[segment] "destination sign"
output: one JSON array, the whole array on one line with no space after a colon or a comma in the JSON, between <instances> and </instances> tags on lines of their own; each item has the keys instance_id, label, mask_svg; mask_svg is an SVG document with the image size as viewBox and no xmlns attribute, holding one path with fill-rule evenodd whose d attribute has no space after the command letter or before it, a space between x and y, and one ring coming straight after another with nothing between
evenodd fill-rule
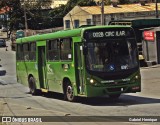
<instances>
[{"instance_id":1,"label":"destination sign","mask_svg":"<svg viewBox=\"0 0 160 125\"><path fill-rule=\"evenodd\" d=\"M84 36L86 39L102 38L109 38L124 37L134 37L134 35L133 30L127 29L109 29L111 30L107 29L97 29L99 30L95 29L97 30L91 30L85 31Z\"/></svg>"},{"instance_id":2,"label":"destination sign","mask_svg":"<svg viewBox=\"0 0 160 125\"><path fill-rule=\"evenodd\" d=\"M92 32L89 34L91 38L94 37L92 38L105 37L109 37L114 36L112 37L117 36L126 36L126 32L124 31L108 31L104 32Z\"/></svg>"}]
</instances>

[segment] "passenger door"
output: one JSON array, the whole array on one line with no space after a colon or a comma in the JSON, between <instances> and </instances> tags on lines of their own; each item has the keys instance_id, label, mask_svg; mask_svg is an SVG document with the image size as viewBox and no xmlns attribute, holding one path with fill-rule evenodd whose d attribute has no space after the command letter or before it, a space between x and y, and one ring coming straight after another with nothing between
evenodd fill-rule
<instances>
[{"instance_id":1,"label":"passenger door","mask_svg":"<svg viewBox=\"0 0 160 125\"><path fill-rule=\"evenodd\" d=\"M75 43L75 63L76 67L75 65L76 70L75 68L76 72L76 81L78 89L78 93L80 94L84 94L84 75L83 60L83 54L82 47L82 43Z\"/></svg>"},{"instance_id":2,"label":"passenger door","mask_svg":"<svg viewBox=\"0 0 160 125\"><path fill-rule=\"evenodd\" d=\"M47 76L46 73L47 73L46 70L46 41L40 41L42 42L37 42L37 46L38 50L37 48L38 52L38 62L37 60L38 64L38 73L39 79L40 87L43 92L47 92L48 90Z\"/></svg>"}]
</instances>

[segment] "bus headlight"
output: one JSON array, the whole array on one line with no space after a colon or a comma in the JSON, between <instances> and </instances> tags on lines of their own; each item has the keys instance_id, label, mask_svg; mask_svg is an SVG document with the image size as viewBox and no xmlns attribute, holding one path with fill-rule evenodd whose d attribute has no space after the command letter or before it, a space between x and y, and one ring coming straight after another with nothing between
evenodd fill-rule
<instances>
[{"instance_id":1,"label":"bus headlight","mask_svg":"<svg viewBox=\"0 0 160 125\"><path fill-rule=\"evenodd\" d=\"M88 79L90 84L96 86L98 86L98 83L95 79L91 78L89 79Z\"/></svg>"},{"instance_id":2,"label":"bus headlight","mask_svg":"<svg viewBox=\"0 0 160 125\"><path fill-rule=\"evenodd\" d=\"M141 75L136 75L132 80L133 83L139 81L141 77L139 76Z\"/></svg>"},{"instance_id":3,"label":"bus headlight","mask_svg":"<svg viewBox=\"0 0 160 125\"><path fill-rule=\"evenodd\" d=\"M136 74L135 79L139 79L139 76L137 75Z\"/></svg>"},{"instance_id":4,"label":"bus headlight","mask_svg":"<svg viewBox=\"0 0 160 125\"><path fill-rule=\"evenodd\" d=\"M135 77L136 80L140 80L141 79L141 75L139 74L138 73Z\"/></svg>"},{"instance_id":5,"label":"bus headlight","mask_svg":"<svg viewBox=\"0 0 160 125\"><path fill-rule=\"evenodd\" d=\"M90 79L90 83L93 84L94 82L94 80L92 79Z\"/></svg>"}]
</instances>

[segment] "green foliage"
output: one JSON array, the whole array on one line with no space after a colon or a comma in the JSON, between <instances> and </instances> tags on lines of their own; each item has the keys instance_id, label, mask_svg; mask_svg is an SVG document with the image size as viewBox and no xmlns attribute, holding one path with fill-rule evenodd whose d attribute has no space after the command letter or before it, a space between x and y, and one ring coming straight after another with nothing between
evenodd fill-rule
<instances>
[{"instance_id":1,"label":"green foliage","mask_svg":"<svg viewBox=\"0 0 160 125\"><path fill-rule=\"evenodd\" d=\"M111 3L111 1L109 0L104 0L104 5L110 5Z\"/></svg>"},{"instance_id":2,"label":"green foliage","mask_svg":"<svg viewBox=\"0 0 160 125\"><path fill-rule=\"evenodd\" d=\"M23 0L0 0L0 8L2 8L6 6L10 7L10 11L7 13L5 14L8 14L10 18L11 19L7 22L9 27L10 27L10 30L14 30L26 28L24 26L24 8L26 11L27 15L27 19L30 19L26 22L28 23L28 27L34 29L40 28L39 24L37 23L43 23L42 21L44 21L44 22L43 26L47 25L45 24L51 24L49 23L48 22L48 16L47 14L43 15L42 8L45 8L50 7L52 0L47 0L47 2L42 1L40 0L36 2L32 2L32 0L27 1L22 3L19 2ZM47 20L44 20L45 19Z\"/></svg>"},{"instance_id":3,"label":"green foliage","mask_svg":"<svg viewBox=\"0 0 160 125\"><path fill-rule=\"evenodd\" d=\"M119 4L129 4L130 3L129 0L119 0Z\"/></svg>"},{"instance_id":4,"label":"green foliage","mask_svg":"<svg viewBox=\"0 0 160 125\"><path fill-rule=\"evenodd\" d=\"M10 20L8 22L6 19L5 23L7 23L4 25L8 25L10 28L11 31L14 27L16 27L19 21L19 18L23 15L21 13L22 11L20 7L20 0L1 0L0 4L0 8L9 7L10 11L6 12L5 15L9 15Z\"/></svg>"},{"instance_id":5,"label":"green foliage","mask_svg":"<svg viewBox=\"0 0 160 125\"><path fill-rule=\"evenodd\" d=\"M90 0L86 1L87 0L79 0L77 4L77 5L82 6L92 6L96 5L95 1L94 0Z\"/></svg>"}]
</instances>

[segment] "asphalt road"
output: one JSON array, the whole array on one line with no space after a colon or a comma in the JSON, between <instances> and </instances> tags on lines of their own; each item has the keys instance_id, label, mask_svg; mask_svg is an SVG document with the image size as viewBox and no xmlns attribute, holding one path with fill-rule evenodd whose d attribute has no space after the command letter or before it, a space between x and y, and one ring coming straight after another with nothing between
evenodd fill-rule
<instances>
[{"instance_id":1,"label":"asphalt road","mask_svg":"<svg viewBox=\"0 0 160 125\"><path fill-rule=\"evenodd\" d=\"M4 48L0 48L0 60L1 58L0 65L1 65L0 70L1 71L0 78L0 115L3 116L36 116L34 117L41 116L61 116L59 117L48 117L49 120L57 120L57 122L50 123L50 122L44 124L62 124L62 123L69 124L75 124L73 121L79 120L78 125L84 124L91 125L95 125L107 124L112 125L116 124L121 125L125 124L130 125L139 125L160 124L160 122L153 123L149 122L129 122L121 123L120 121L124 119L134 118L139 116L144 117L160 116L160 74L159 76L160 70L160 66L158 65L153 67L145 68L141 68L142 80L142 92L138 93L122 95L117 101L112 101L106 98L95 98L89 99L83 98L79 98L79 101L74 103L68 102L63 100L63 95L55 93L50 93L46 95L34 96L28 93L28 88L16 82L15 57L15 52L11 51L9 46L7 50ZM97 118L90 118L88 116L111 116L111 118L105 117L110 121L115 121L113 122L105 122L103 117ZM70 117L73 119L69 122L65 122L69 116L78 116L76 117ZM20 122L22 123L11 123L17 125L30 124L26 123ZM122 117L118 118L113 116L128 116L130 117ZM79 116L85 116L84 119ZM45 123L37 123L39 124L43 124ZM29 123L32 125L34 123ZM9 41L7 44L9 45ZM47 117L43 117L44 119Z\"/></svg>"}]
</instances>

